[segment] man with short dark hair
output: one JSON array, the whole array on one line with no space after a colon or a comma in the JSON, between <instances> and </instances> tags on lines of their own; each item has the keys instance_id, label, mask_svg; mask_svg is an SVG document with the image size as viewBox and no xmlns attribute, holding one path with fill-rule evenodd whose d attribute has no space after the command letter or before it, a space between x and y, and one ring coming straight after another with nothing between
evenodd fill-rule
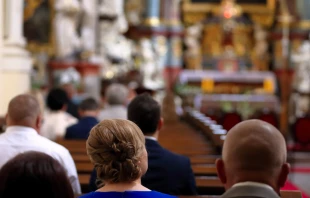
<instances>
[{"instance_id":1,"label":"man with short dark hair","mask_svg":"<svg viewBox=\"0 0 310 198\"><path fill-rule=\"evenodd\" d=\"M36 151L44 153L49 155L56 159L65 169L74 191L76 194L80 194L81 192L80 186L76 169L74 162L68 150L62 146L43 137L38 134L40 130L41 126L41 116L40 107L38 101L33 96L29 95L19 95L12 99L9 104L8 111L6 118L6 123L8 127L4 133L0 135L0 168L9 160L21 153L29 151Z\"/></svg>"},{"instance_id":2,"label":"man with short dark hair","mask_svg":"<svg viewBox=\"0 0 310 198\"><path fill-rule=\"evenodd\" d=\"M189 158L175 154L161 147L157 140L161 129L163 125L163 118L161 118L161 107L150 95L145 93L138 96L132 100L128 107L128 119L138 125L144 134L146 139L146 148L148 152L148 170L146 174L142 179L142 184L148 188L157 191L174 195L192 195L196 194L195 178L191 166Z\"/></svg>"},{"instance_id":3,"label":"man with short dark hair","mask_svg":"<svg viewBox=\"0 0 310 198\"><path fill-rule=\"evenodd\" d=\"M284 186L288 175L290 166L286 161L287 153L285 140L282 134L273 126L265 122L258 120L248 120L238 124L229 131L224 142L222 158L217 160L216 164L218 175L227 192L220 197L225 198L251 197L260 198L280 198L280 188Z\"/></svg>"},{"instance_id":4,"label":"man with short dark hair","mask_svg":"<svg viewBox=\"0 0 310 198\"><path fill-rule=\"evenodd\" d=\"M74 117L68 113L66 112L69 99L66 92L64 90L57 88L51 90L48 94L47 99L47 103L48 111L45 113L43 122L41 130L41 135L49 139L54 141L58 138L63 138L65 134L66 130L67 127L72 125L78 122L78 120Z\"/></svg>"},{"instance_id":5,"label":"man with short dark hair","mask_svg":"<svg viewBox=\"0 0 310 198\"><path fill-rule=\"evenodd\" d=\"M66 132L65 139L78 139L85 140L88 138L90 130L98 123L97 117L99 113L99 106L95 99L91 98L86 98L88 99L83 100L79 106L79 114L81 118L78 123L67 128Z\"/></svg>"}]
</instances>

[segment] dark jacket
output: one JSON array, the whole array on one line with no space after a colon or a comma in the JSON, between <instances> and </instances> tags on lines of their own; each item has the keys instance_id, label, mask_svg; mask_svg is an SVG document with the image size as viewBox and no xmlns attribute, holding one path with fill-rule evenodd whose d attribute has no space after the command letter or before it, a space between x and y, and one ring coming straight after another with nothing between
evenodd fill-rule
<instances>
[{"instance_id":1,"label":"dark jacket","mask_svg":"<svg viewBox=\"0 0 310 198\"><path fill-rule=\"evenodd\" d=\"M88 138L90 130L97 124L98 124L98 120L94 117L84 117L80 119L78 123L67 128L65 136L65 139L74 139L85 140Z\"/></svg>"},{"instance_id":2,"label":"dark jacket","mask_svg":"<svg viewBox=\"0 0 310 198\"><path fill-rule=\"evenodd\" d=\"M191 166L189 158L179 155L173 153L161 147L157 141L146 139L146 147L148 154L148 170L146 174L142 177L142 185L152 190L173 195L196 195L196 189L195 178ZM90 186L91 190L96 190L96 184L95 186L96 177L96 173L97 172L93 171L90 182Z\"/></svg>"}]
</instances>

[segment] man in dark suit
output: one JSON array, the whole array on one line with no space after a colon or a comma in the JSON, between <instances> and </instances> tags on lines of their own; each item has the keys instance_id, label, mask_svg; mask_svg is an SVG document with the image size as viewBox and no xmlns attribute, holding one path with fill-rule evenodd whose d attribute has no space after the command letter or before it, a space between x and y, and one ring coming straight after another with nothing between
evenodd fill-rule
<instances>
[{"instance_id":1,"label":"man in dark suit","mask_svg":"<svg viewBox=\"0 0 310 198\"><path fill-rule=\"evenodd\" d=\"M65 136L65 139L74 139L78 140L78 139L82 140L86 140L88 138L90 130L98 123L96 116L97 117L99 113L99 106L97 102L92 98L88 98L88 99L83 100L79 106L79 114L81 118L78 123L67 128Z\"/></svg>"},{"instance_id":2,"label":"man in dark suit","mask_svg":"<svg viewBox=\"0 0 310 198\"><path fill-rule=\"evenodd\" d=\"M225 198L251 197L260 198L280 198L280 188L284 186L289 172L289 165L286 161L287 155L286 144L282 134L273 126L265 122L257 120L248 120L237 125L231 129L226 137L223 148L222 159L217 160L216 165L219 178L224 185L227 191L220 197Z\"/></svg>"},{"instance_id":3,"label":"man in dark suit","mask_svg":"<svg viewBox=\"0 0 310 198\"><path fill-rule=\"evenodd\" d=\"M137 124L145 135L146 143L146 147L148 154L148 170L146 174L142 179L142 184L152 190L175 195L192 195L196 194L195 178L191 166L189 158L175 154L163 148L157 141L159 132L163 125L163 120L161 117L161 109L159 104L148 94L142 94L132 100L128 107L128 120L129 120Z\"/></svg>"},{"instance_id":4,"label":"man in dark suit","mask_svg":"<svg viewBox=\"0 0 310 198\"><path fill-rule=\"evenodd\" d=\"M146 147L148 154L148 169L146 174L142 178L142 184L149 189L173 195L196 195L196 189L195 178L191 166L190 161L187 157L175 154L163 148L157 141L160 129L163 125L163 120L160 114L161 109L160 106L149 94L145 93L138 96L132 100L128 107L128 120L132 121L137 124L145 135L146 143ZM96 187L95 183L96 179L96 171L93 171L90 183L90 189L95 191Z\"/></svg>"}]
</instances>

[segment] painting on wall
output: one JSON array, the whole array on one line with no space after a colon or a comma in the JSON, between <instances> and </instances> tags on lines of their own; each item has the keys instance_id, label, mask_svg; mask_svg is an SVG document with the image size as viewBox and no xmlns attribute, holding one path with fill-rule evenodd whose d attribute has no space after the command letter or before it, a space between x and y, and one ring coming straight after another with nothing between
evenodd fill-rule
<instances>
[{"instance_id":1,"label":"painting on wall","mask_svg":"<svg viewBox=\"0 0 310 198\"><path fill-rule=\"evenodd\" d=\"M40 52L45 52L49 54L52 53L53 47L53 30L52 25L54 8L53 7L53 0L26 0L24 6L24 35L28 43L28 48L31 52L35 53Z\"/></svg>"}]
</instances>

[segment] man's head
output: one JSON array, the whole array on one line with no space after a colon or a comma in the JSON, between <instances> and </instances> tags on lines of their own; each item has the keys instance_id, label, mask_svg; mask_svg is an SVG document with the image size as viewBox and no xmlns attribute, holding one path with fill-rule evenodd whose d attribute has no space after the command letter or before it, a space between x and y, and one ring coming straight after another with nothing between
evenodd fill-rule
<instances>
[{"instance_id":1,"label":"man's head","mask_svg":"<svg viewBox=\"0 0 310 198\"><path fill-rule=\"evenodd\" d=\"M50 110L54 111L65 110L68 102L69 102L69 99L67 94L64 90L59 88L54 88L56 89L52 89L48 94L47 99L47 105Z\"/></svg>"},{"instance_id":2,"label":"man's head","mask_svg":"<svg viewBox=\"0 0 310 198\"><path fill-rule=\"evenodd\" d=\"M105 95L106 93L106 100L109 105L126 105L126 104L128 97L129 93L127 87L121 84L120 84L114 83L116 84L111 84L107 89Z\"/></svg>"},{"instance_id":3,"label":"man's head","mask_svg":"<svg viewBox=\"0 0 310 198\"><path fill-rule=\"evenodd\" d=\"M24 95L19 95L12 99L9 104L8 108L8 112L6 116L6 122L8 126L21 126L30 127L35 129L39 131L41 124L41 116L40 107L38 102L35 97L31 96L32 95L22 94Z\"/></svg>"},{"instance_id":4,"label":"man's head","mask_svg":"<svg viewBox=\"0 0 310 198\"><path fill-rule=\"evenodd\" d=\"M147 93L139 95L132 100L128 107L128 119L136 124L137 124L144 134L145 135L153 136L157 136L157 133L161 128L163 124L163 118L162 120L161 115L160 111L161 111L160 105L148 94Z\"/></svg>"},{"instance_id":5,"label":"man's head","mask_svg":"<svg viewBox=\"0 0 310 198\"><path fill-rule=\"evenodd\" d=\"M81 117L97 117L99 112L99 106L95 99L91 98L87 98L80 103L79 108L79 113Z\"/></svg>"},{"instance_id":6,"label":"man's head","mask_svg":"<svg viewBox=\"0 0 310 198\"><path fill-rule=\"evenodd\" d=\"M232 128L228 133L224 143L222 154L223 159L216 162L217 170L219 176L226 189L228 189L237 183L249 181L264 183L270 185L277 192L279 192L281 187L285 184L289 170L289 164L286 163L287 153L285 140L282 134L273 126L265 122L257 120L249 120L241 123Z\"/></svg>"}]
</instances>

